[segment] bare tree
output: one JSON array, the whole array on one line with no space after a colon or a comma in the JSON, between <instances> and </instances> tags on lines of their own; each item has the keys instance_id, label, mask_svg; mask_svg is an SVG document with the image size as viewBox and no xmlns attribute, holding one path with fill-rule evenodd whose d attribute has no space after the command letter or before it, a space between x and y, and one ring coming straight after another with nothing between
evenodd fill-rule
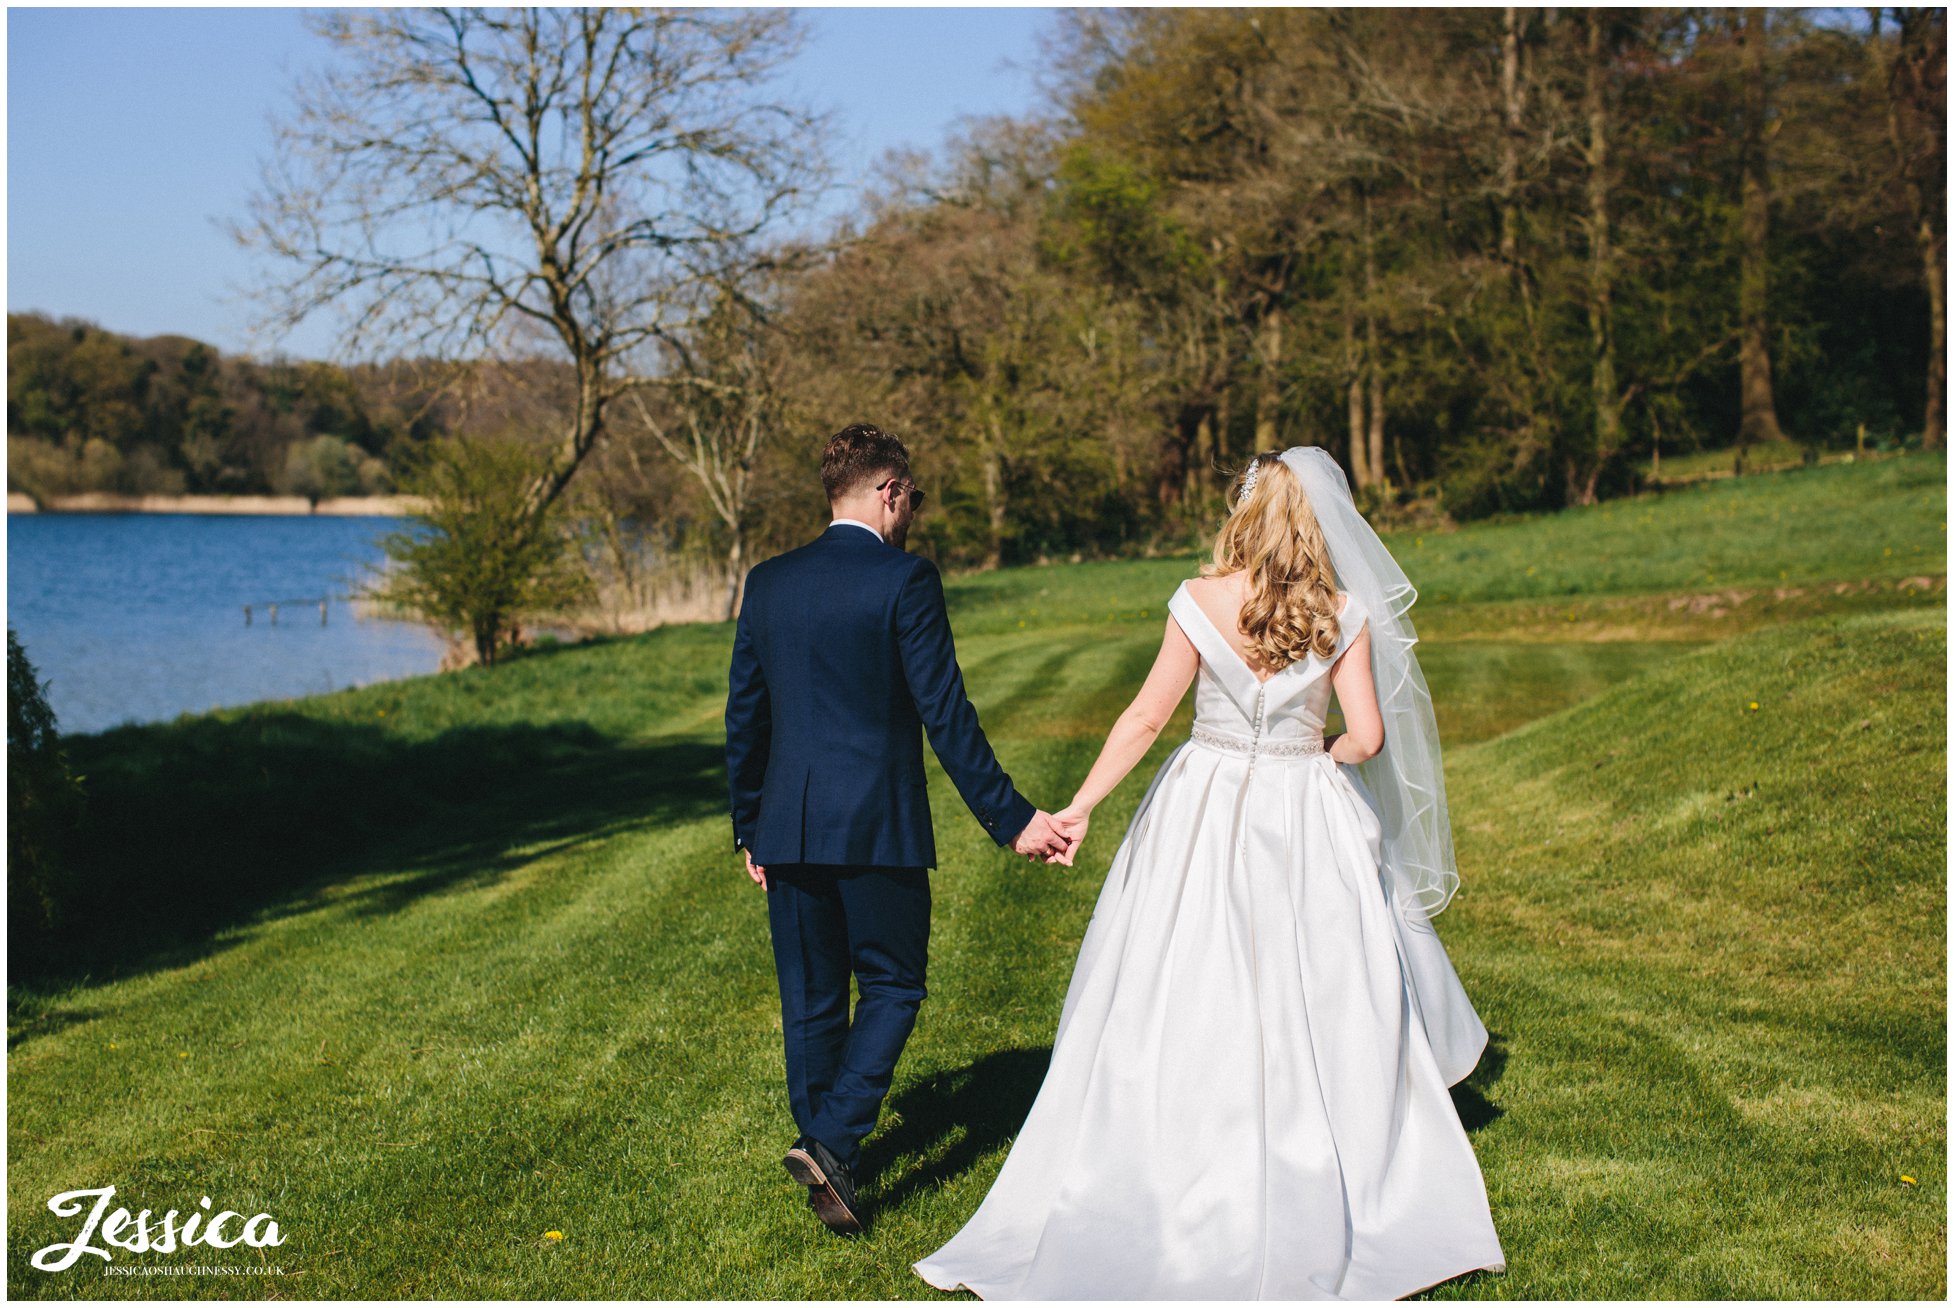
<instances>
[{"instance_id":1,"label":"bare tree","mask_svg":"<svg viewBox=\"0 0 1954 1308\"><path fill-rule=\"evenodd\" d=\"M628 395L634 416L671 460L697 483L728 533L726 620L737 617L747 568L745 562L755 467L765 442L781 427L783 352L773 339L777 331L759 301L730 286L723 289L711 314L691 334L668 344L670 364L659 372L660 394L648 399L645 387Z\"/></svg>"},{"instance_id":2,"label":"bare tree","mask_svg":"<svg viewBox=\"0 0 1954 1308\"><path fill-rule=\"evenodd\" d=\"M260 290L268 307L262 326L283 330L330 304L347 312L345 354L394 349L473 360L542 347L574 367L575 391L528 502L536 516L556 499L605 429L612 406L643 380L657 349L708 311L728 264L751 258L761 238L809 197L821 178L818 117L770 95L770 79L799 46L801 32L787 11L608 8L332 10L308 20L338 55L330 70L302 82L246 224L232 227L241 243L272 253L283 270Z\"/></svg>"}]
</instances>

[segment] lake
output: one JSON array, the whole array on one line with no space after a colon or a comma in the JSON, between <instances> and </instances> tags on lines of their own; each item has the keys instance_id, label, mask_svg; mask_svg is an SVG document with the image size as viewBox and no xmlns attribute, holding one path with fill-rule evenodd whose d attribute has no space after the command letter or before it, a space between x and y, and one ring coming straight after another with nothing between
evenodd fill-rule
<instances>
[{"instance_id":1,"label":"lake","mask_svg":"<svg viewBox=\"0 0 1954 1308\"><path fill-rule=\"evenodd\" d=\"M381 561L377 538L405 522L385 517L39 513L8 515L7 617L44 683L62 734L96 731L126 722L166 721L186 711L313 694L437 670L443 650L441 638L419 623L356 617L347 598L364 565ZM264 606L267 601L329 597L323 626L317 604L282 607L274 624ZM243 613L246 604L255 606L249 626Z\"/></svg>"}]
</instances>

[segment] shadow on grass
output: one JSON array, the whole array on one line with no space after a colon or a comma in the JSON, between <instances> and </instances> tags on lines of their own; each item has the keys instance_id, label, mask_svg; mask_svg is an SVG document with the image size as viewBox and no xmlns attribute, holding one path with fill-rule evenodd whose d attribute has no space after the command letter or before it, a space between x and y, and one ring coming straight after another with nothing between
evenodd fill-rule
<instances>
[{"instance_id":1,"label":"shadow on grass","mask_svg":"<svg viewBox=\"0 0 1954 1308\"><path fill-rule=\"evenodd\" d=\"M874 1179L872 1212L897 1210L912 1196L950 1182L1015 1136L1023 1125L1049 1066L1051 1049L1045 1048L996 1051L963 1068L941 1072L905 1088L887 1102L883 1114L895 1124L865 1144L862 1173Z\"/></svg>"},{"instance_id":2,"label":"shadow on grass","mask_svg":"<svg viewBox=\"0 0 1954 1308\"><path fill-rule=\"evenodd\" d=\"M117 978L194 961L218 950L217 933L268 914L282 916L330 904L357 914L391 913L428 894L495 878L522 864L633 826L684 822L725 810L723 748L699 740L623 742L580 722L461 727L418 739L378 727L283 710L226 720L202 717L78 738L70 744L71 762L87 779L86 821L63 852L70 879L62 889L65 929L39 940L10 929L10 1044L40 1032L32 993ZM326 893L328 885L360 874L412 869L344 895Z\"/></svg>"},{"instance_id":3,"label":"shadow on grass","mask_svg":"<svg viewBox=\"0 0 1954 1308\"><path fill-rule=\"evenodd\" d=\"M45 997L31 992L14 991L10 996L9 1029L7 1045L9 1052L28 1039L53 1034L106 1015L109 1010L83 1007L54 1008L45 1002Z\"/></svg>"},{"instance_id":4,"label":"shadow on grass","mask_svg":"<svg viewBox=\"0 0 1954 1308\"><path fill-rule=\"evenodd\" d=\"M1476 1132L1503 1115L1505 1110L1499 1107L1488 1098L1487 1093L1503 1076L1507 1058L1504 1036L1492 1031L1479 1062L1469 1075L1451 1088L1452 1102L1467 1133Z\"/></svg>"}]
</instances>

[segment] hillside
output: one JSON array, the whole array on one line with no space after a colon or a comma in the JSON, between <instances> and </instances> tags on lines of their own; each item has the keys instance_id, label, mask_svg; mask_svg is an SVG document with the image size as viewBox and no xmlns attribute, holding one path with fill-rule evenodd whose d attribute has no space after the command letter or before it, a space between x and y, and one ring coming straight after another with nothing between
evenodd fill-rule
<instances>
[{"instance_id":1,"label":"hillside","mask_svg":"<svg viewBox=\"0 0 1954 1308\"><path fill-rule=\"evenodd\" d=\"M10 988L9 1289L14 1296L937 1298L907 1267L957 1228L985 1191L1038 1086L1071 964L1106 868L1152 768L1185 733L1189 706L1099 816L1076 869L1031 867L990 845L931 763L939 844L929 997L868 1158L881 1216L857 1243L821 1231L777 1162L790 1138L764 904L730 852L719 727L730 629L722 623L534 652L505 665L122 729L71 742L102 806L91 857L125 917L75 945L64 976ZM1437 926L1494 1039L1479 1069L1454 1094L1484 1171L1511 1270L1441 1286L1438 1298L1941 1298L1945 1288L1945 460L1917 457L1708 484L1648 500L1392 543L1423 588L1420 649L1440 712L1463 889ZM952 585L960 658L987 729L1020 788L1042 803L1063 803L1151 659L1181 559L997 571ZM281 1221L285 1277L150 1279L33 1272L26 1253L68 1233L44 1208L56 1190L113 1182L131 1207L217 1203Z\"/></svg>"}]
</instances>

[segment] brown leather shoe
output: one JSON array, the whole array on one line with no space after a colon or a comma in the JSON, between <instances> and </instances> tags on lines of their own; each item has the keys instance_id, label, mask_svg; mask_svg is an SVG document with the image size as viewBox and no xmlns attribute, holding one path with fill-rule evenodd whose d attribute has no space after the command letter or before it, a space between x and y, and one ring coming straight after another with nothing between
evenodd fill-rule
<instances>
[{"instance_id":1,"label":"brown leather shoe","mask_svg":"<svg viewBox=\"0 0 1954 1308\"><path fill-rule=\"evenodd\" d=\"M817 1215L830 1229L842 1234L857 1234L863 1230L859 1204L850 1169L819 1141L804 1135L786 1153L782 1163L795 1181L808 1187L810 1201Z\"/></svg>"}]
</instances>

